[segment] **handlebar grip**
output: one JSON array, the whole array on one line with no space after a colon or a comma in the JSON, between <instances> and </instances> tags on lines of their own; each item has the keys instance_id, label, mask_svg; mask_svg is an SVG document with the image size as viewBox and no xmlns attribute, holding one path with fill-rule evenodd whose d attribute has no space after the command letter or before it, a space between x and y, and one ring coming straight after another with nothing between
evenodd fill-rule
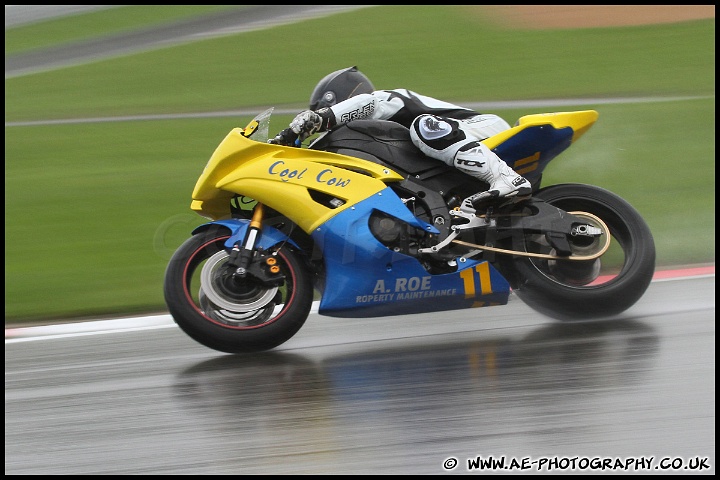
<instances>
[{"instance_id":1,"label":"handlebar grip","mask_svg":"<svg viewBox=\"0 0 720 480\"><path fill-rule=\"evenodd\" d=\"M277 144L288 146L295 145L298 139L298 135L292 129L288 128L279 133L272 139L268 141L268 143Z\"/></svg>"}]
</instances>

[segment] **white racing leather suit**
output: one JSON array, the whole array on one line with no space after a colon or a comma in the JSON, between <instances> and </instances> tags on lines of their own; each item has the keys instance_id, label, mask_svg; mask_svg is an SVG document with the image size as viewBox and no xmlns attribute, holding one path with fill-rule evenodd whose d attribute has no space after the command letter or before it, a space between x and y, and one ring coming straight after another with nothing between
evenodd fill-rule
<instances>
[{"instance_id":1,"label":"white racing leather suit","mask_svg":"<svg viewBox=\"0 0 720 480\"><path fill-rule=\"evenodd\" d=\"M317 111L323 118L323 125L329 127L359 119L377 119L394 121L409 128L412 141L427 156L440 160L461 171L484 181L490 185L489 190L475 195L466 200L466 206L470 207L475 202L503 196L527 195L531 193L530 183L515 172L493 152L480 141L511 127L506 121L494 114L482 114L466 108L419 94L405 89L396 89L356 95L331 107Z\"/></svg>"}]
</instances>

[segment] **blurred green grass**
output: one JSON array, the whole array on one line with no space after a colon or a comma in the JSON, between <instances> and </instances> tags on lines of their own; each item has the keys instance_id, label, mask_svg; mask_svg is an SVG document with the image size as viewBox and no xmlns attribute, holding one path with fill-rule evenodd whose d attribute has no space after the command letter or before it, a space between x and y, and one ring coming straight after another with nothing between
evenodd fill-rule
<instances>
[{"instance_id":1,"label":"blurred green grass","mask_svg":"<svg viewBox=\"0 0 720 480\"><path fill-rule=\"evenodd\" d=\"M52 18L39 22L5 29L5 55L13 55L48 47L53 47L103 36L120 34L148 27L154 27L200 16L244 7L232 5L149 5L145 6L123 6L78 14L68 18Z\"/></svg>"},{"instance_id":2,"label":"blurred green grass","mask_svg":"<svg viewBox=\"0 0 720 480\"><path fill-rule=\"evenodd\" d=\"M566 107L518 108L495 111L512 123L523 114L592 108L601 112L599 122L574 146L551 163L543 183L578 182L600 185L628 199L648 221L656 239L659 265L714 262L715 184L714 20L645 27L534 32L499 29L460 7L375 7L257 32L252 32L6 80L5 262L6 323L48 317L93 316L164 310L162 279L169 255L203 219L190 211L190 193L212 150L232 127L243 126L250 118L231 117L8 126L8 122L222 110L281 105L302 108L318 78L335 69L356 63L380 88L407 88L457 102L575 97L698 96L706 98L649 103L589 104ZM316 51L308 31L322 31L334 44ZM347 33L347 25L374 25L370 32ZM280 116L271 127L284 129L291 116ZM73 31L73 17L59 20ZM293 39L293 51L287 49L287 39Z\"/></svg>"},{"instance_id":3,"label":"blurred green grass","mask_svg":"<svg viewBox=\"0 0 720 480\"><path fill-rule=\"evenodd\" d=\"M406 88L451 101L467 101L658 95L714 95L714 19L657 26L543 31L502 30L475 15L468 15L464 7L383 6L373 7L265 30L203 40L190 44L131 55L55 71L6 80L6 121L226 110L248 106L290 104L304 106L317 81L330 71L354 64L371 77L377 88ZM373 25L349 33L348 25ZM333 39L329 44L320 44L321 39Z\"/></svg>"}]
</instances>

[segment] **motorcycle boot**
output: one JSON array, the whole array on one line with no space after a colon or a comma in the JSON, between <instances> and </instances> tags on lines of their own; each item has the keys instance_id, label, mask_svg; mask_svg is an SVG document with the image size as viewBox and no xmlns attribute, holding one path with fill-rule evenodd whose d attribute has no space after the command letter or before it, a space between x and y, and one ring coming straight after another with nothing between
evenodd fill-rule
<instances>
[{"instance_id":1,"label":"motorcycle boot","mask_svg":"<svg viewBox=\"0 0 720 480\"><path fill-rule=\"evenodd\" d=\"M489 185L488 190L473 195L463 200L463 207L469 207L477 210L477 206L493 200L511 198L528 197L532 192L532 187L529 181L517 173L485 145L474 141L469 147L458 152L454 160L454 166L459 170L483 181Z\"/></svg>"}]
</instances>

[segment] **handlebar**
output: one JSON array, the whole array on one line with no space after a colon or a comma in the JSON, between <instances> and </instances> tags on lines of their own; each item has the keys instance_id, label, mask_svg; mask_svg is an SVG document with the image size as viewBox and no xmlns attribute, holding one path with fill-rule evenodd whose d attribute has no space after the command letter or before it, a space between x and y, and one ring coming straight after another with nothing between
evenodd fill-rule
<instances>
[{"instance_id":1,"label":"handlebar","mask_svg":"<svg viewBox=\"0 0 720 480\"><path fill-rule=\"evenodd\" d=\"M286 128L279 133L272 139L268 140L268 143L289 146L301 147L302 141L299 134L295 133L291 128ZM315 126L312 121L306 121L303 128L304 132L309 132L313 131L313 127ZM308 134L304 134L303 138L307 138Z\"/></svg>"},{"instance_id":2,"label":"handlebar","mask_svg":"<svg viewBox=\"0 0 720 480\"><path fill-rule=\"evenodd\" d=\"M290 128L286 128L280 132L272 139L268 140L268 143L273 144L287 146L298 146L298 135Z\"/></svg>"}]
</instances>

